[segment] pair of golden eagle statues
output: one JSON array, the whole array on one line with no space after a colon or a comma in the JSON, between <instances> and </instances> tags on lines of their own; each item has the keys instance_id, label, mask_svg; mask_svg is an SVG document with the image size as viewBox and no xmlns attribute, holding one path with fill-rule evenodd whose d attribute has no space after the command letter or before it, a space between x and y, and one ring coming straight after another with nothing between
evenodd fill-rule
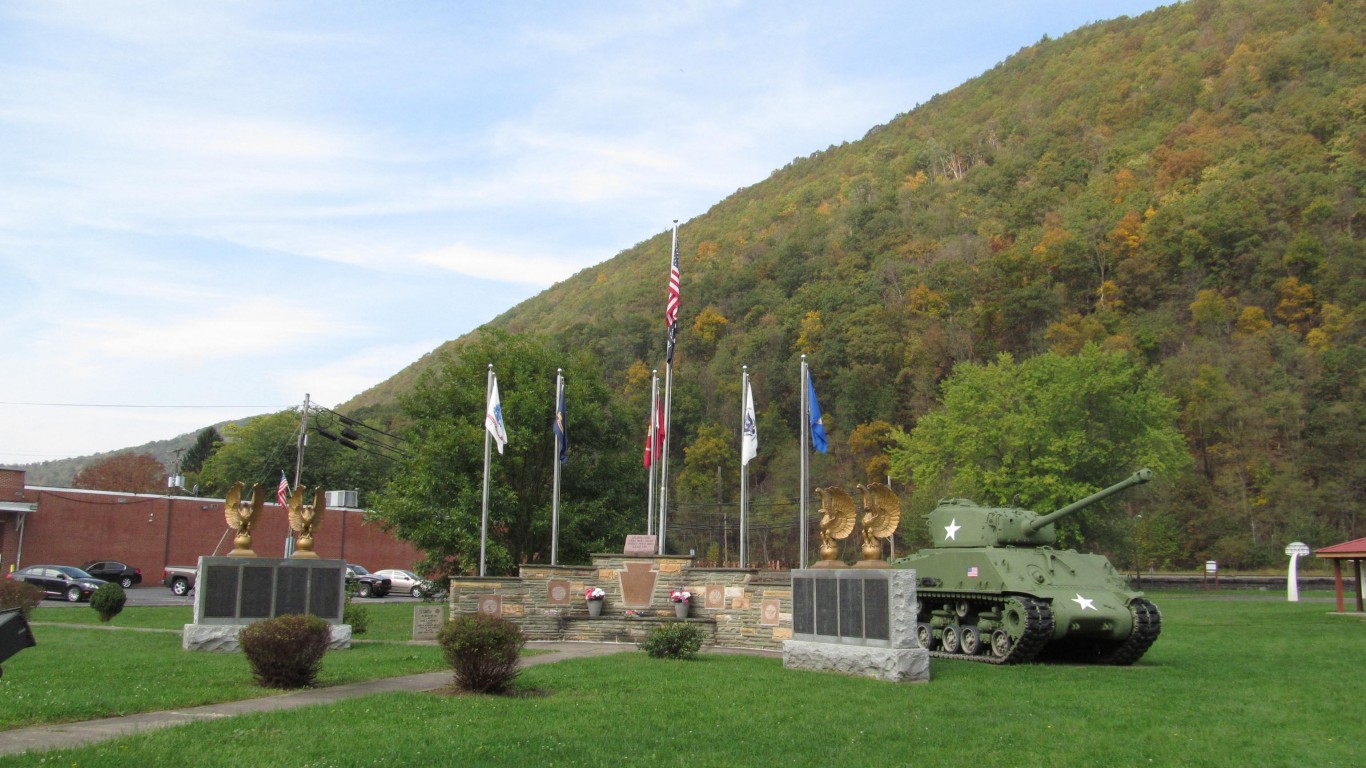
<instances>
[{"instance_id":1,"label":"pair of golden eagle statues","mask_svg":"<svg viewBox=\"0 0 1366 768\"><path fill-rule=\"evenodd\" d=\"M266 499L259 485L252 485L249 501L242 501L243 482L238 481L231 486L225 498L225 514L228 527L236 532L234 547L228 556L253 557L251 531L260 518ZM303 504L308 489L302 485L295 488L288 498L286 506L290 528L298 534L294 558L315 559L319 557L313 550L314 534L321 524L326 510L324 489L320 487L315 490L312 504Z\"/></svg>"},{"instance_id":2,"label":"pair of golden eagle statues","mask_svg":"<svg viewBox=\"0 0 1366 768\"><path fill-rule=\"evenodd\" d=\"M861 518L862 560L854 567L873 568L885 568L890 566L882 559L882 540L890 538L898 527L901 515L898 497L885 485L878 483L857 486L862 493L864 513ZM837 542L850 536L859 517L855 500L840 487L816 488L822 499L822 516L819 524L821 540L820 551L821 559L814 567L845 567L839 559L840 546Z\"/></svg>"}]
</instances>

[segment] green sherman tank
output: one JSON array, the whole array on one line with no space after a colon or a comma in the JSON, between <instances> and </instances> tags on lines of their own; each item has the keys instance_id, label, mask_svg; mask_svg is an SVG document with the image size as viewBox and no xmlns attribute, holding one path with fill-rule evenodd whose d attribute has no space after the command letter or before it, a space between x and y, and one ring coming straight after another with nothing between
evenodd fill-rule
<instances>
[{"instance_id":1,"label":"green sherman tank","mask_svg":"<svg viewBox=\"0 0 1366 768\"><path fill-rule=\"evenodd\" d=\"M1105 557L1054 548L1057 539L1054 522L1127 488L1150 481L1152 470L1143 469L1121 482L1045 516L1023 509L985 507L964 499L944 499L926 516L935 546L894 561L893 567L917 569L918 599L917 632L921 643L933 656L1005 664L1030 662L1041 656L1126 666L1139 660L1160 634L1160 614L1156 606L1131 588Z\"/></svg>"}]
</instances>

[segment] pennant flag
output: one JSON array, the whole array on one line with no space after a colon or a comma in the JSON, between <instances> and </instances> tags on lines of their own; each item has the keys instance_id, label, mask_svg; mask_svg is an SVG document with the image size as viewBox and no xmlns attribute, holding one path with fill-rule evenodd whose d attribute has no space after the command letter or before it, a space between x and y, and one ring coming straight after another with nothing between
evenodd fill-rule
<instances>
[{"instance_id":1,"label":"pennant flag","mask_svg":"<svg viewBox=\"0 0 1366 768\"><path fill-rule=\"evenodd\" d=\"M505 429L502 410L498 390L496 376L492 383L486 411L486 429L496 442L500 454L504 453L504 446L508 441Z\"/></svg>"},{"instance_id":2,"label":"pennant flag","mask_svg":"<svg viewBox=\"0 0 1366 768\"><path fill-rule=\"evenodd\" d=\"M679 308L680 304L680 271L679 250L676 235L675 237L668 286L665 317L668 333L666 359L669 364L673 362Z\"/></svg>"},{"instance_id":3,"label":"pennant flag","mask_svg":"<svg viewBox=\"0 0 1366 768\"><path fill-rule=\"evenodd\" d=\"M742 465L746 465L757 453L758 442L757 435L757 427L752 396L752 388L746 383L744 402L744 410L742 428Z\"/></svg>"},{"instance_id":4,"label":"pennant flag","mask_svg":"<svg viewBox=\"0 0 1366 768\"><path fill-rule=\"evenodd\" d=\"M664 441L663 408L662 400L656 396L647 433L647 439L644 453L643 464L647 469L651 466L653 457L660 453Z\"/></svg>"},{"instance_id":5,"label":"pennant flag","mask_svg":"<svg viewBox=\"0 0 1366 768\"><path fill-rule=\"evenodd\" d=\"M284 471L282 471L281 479L277 487L277 502L282 507L287 506L287 500L289 488L289 484Z\"/></svg>"},{"instance_id":6,"label":"pennant flag","mask_svg":"<svg viewBox=\"0 0 1366 768\"><path fill-rule=\"evenodd\" d=\"M558 454L560 463L566 463L568 450L565 402L565 394L563 384L561 384L556 409L554 424L554 432L559 450Z\"/></svg>"},{"instance_id":7,"label":"pennant flag","mask_svg":"<svg viewBox=\"0 0 1366 768\"><path fill-rule=\"evenodd\" d=\"M823 425L822 414L816 398L813 381L808 374L808 389L810 436L813 448L820 453L827 453L828 447L827 436Z\"/></svg>"}]
</instances>

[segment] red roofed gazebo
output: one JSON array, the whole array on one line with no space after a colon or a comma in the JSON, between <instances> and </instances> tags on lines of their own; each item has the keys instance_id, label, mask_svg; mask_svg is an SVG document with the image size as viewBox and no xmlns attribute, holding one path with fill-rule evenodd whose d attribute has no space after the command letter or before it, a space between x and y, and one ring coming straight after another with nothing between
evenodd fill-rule
<instances>
[{"instance_id":1,"label":"red roofed gazebo","mask_svg":"<svg viewBox=\"0 0 1366 768\"><path fill-rule=\"evenodd\" d=\"M1315 553L1318 557L1332 559L1334 563L1335 582L1338 612L1344 612L1344 595L1342 571L1342 560L1352 560L1356 585L1356 612L1363 612L1362 560L1366 558L1366 537L1318 549Z\"/></svg>"}]
</instances>

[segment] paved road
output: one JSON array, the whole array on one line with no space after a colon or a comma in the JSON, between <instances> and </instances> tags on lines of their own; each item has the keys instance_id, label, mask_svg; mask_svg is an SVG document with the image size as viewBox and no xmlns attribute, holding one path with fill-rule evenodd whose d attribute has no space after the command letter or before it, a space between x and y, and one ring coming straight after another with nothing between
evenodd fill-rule
<instances>
[{"instance_id":1,"label":"paved road","mask_svg":"<svg viewBox=\"0 0 1366 768\"><path fill-rule=\"evenodd\" d=\"M138 585L126 591L127 599L125 606L194 606L194 593L183 597L174 595L170 589L157 584L155 585ZM400 603L421 604L419 600L405 594L387 596L383 598L354 598L358 604L382 603ZM70 603L64 600L49 598L42 603L42 607L70 607L77 606L88 607L88 603Z\"/></svg>"}]
</instances>

